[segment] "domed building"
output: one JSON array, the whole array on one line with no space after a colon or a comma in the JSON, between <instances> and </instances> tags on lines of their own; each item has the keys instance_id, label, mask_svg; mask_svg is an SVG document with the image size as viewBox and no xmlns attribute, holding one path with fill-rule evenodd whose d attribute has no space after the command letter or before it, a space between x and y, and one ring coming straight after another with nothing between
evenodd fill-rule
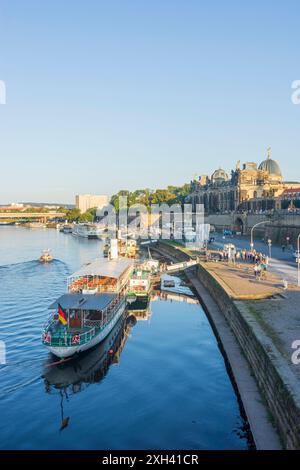
<instances>
[{"instance_id":1,"label":"domed building","mask_svg":"<svg viewBox=\"0 0 300 470\"><path fill-rule=\"evenodd\" d=\"M212 183L216 184L217 185L221 184L229 180L228 174L222 169L220 168L216 170L215 170L212 175L211 178Z\"/></svg>"},{"instance_id":2,"label":"domed building","mask_svg":"<svg viewBox=\"0 0 300 470\"><path fill-rule=\"evenodd\" d=\"M191 181L191 192L188 198L188 202L192 202L194 210L196 209L196 204L203 204L206 213L227 213L235 211L251 211L255 212L266 211L281 208L281 199L286 188L299 187L299 183L284 183L281 170L278 162L272 159L270 149L268 149L268 157L258 165L253 162L247 162L240 166L240 161L237 162L235 170L231 170L231 177L229 177L225 170L220 168L214 171L210 178L205 175L201 175L198 180Z\"/></svg>"},{"instance_id":3,"label":"domed building","mask_svg":"<svg viewBox=\"0 0 300 470\"><path fill-rule=\"evenodd\" d=\"M260 170L268 173L270 179L274 181L282 182L282 175L278 162L274 160L271 158L270 149L268 149L268 157L259 165L258 170Z\"/></svg>"}]
</instances>

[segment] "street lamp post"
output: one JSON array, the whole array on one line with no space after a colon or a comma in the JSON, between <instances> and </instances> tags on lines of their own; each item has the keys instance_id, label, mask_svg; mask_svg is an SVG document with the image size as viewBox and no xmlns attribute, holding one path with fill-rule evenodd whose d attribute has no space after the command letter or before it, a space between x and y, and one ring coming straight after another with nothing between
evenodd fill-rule
<instances>
[{"instance_id":1,"label":"street lamp post","mask_svg":"<svg viewBox=\"0 0 300 470\"><path fill-rule=\"evenodd\" d=\"M250 244L251 250L252 252L254 247L253 237L253 233L255 228L260 225L268 223L270 221L261 221L254 225L251 229L251 240Z\"/></svg>"},{"instance_id":2,"label":"street lamp post","mask_svg":"<svg viewBox=\"0 0 300 470\"><path fill-rule=\"evenodd\" d=\"M268 239L269 253L269 257L271 260L271 254L272 240L270 239Z\"/></svg>"}]
</instances>

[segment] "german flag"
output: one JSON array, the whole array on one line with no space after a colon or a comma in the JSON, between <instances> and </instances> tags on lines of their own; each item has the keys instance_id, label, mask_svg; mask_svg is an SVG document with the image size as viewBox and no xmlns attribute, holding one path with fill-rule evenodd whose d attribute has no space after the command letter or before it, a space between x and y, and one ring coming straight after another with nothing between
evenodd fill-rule
<instances>
[{"instance_id":1,"label":"german flag","mask_svg":"<svg viewBox=\"0 0 300 470\"><path fill-rule=\"evenodd\" d=\"M68 324L67 323L66 313L62 308L60 304L58 304L58 318L60 322L64 325Z\"/></svg>"}]
</instances>

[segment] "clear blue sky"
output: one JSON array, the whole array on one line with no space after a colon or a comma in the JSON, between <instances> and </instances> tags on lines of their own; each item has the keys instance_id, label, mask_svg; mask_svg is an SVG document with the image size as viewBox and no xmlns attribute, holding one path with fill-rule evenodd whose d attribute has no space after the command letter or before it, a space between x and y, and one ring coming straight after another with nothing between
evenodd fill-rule
<instances>
[{"instance_id":1,"label":"clear blue sky","mask_svg":"<svg viewBox=\"0 0 300 470\"><path fill-rule=\"evenodd\" d=\"M132 189L142 187L163 187L169 184L179 185L189 181L195 173L211 174L214 169L220 166L229 171L237 160L259 162L265 157L267 147L272 146L272 156L280 162L285 179L300 179L300 107L291 103L291 82L300 78L300 2L272 0L244 2L229 0L206 1L196 0L110 0L104 1L0 0L0 80L5 80L7 91L7 105L0 105L0 149L1 165L0 204L19 200L73 202L75 193L113 193L120 189Z\"/></svg>"}]
</instances>

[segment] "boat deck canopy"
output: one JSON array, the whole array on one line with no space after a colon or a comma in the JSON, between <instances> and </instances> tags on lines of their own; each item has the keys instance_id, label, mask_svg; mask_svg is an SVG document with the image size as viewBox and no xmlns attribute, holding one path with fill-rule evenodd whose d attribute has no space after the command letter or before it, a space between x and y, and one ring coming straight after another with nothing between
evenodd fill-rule
<instances>
[{"instance_id":1,"label":"boat deck canopy","mask_svg":"<svg viewBox=\"0 0 300 470\"><path fill-rule=\"evenodd\" d=\"M89 264L84 266L79 270L71 275L70 278L76 278L88 276L94 276L114 278L119 278L129 267L133 266L134 262L132 259L124 258L120 258L116 260L111 260L104 258L99 258Z\"/></svg>"},{"instance_id":2,"label":"boat deck canopy","mask_svg":"<svg viewBox=\"0 0 300 470\"><path fill-rule=\"evenodd\" d=\"M64 294L53 303L49 307L49 309L57 309L59 304L63 309L86 310L95 310L100 311L107 307L110 303L116 296L115 294L83 294L77 293L71 294Z\"/></svg>"}]
</instances>

